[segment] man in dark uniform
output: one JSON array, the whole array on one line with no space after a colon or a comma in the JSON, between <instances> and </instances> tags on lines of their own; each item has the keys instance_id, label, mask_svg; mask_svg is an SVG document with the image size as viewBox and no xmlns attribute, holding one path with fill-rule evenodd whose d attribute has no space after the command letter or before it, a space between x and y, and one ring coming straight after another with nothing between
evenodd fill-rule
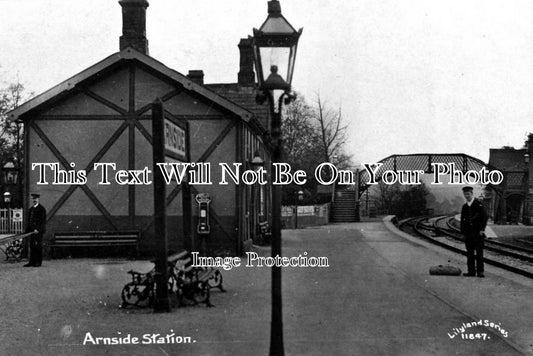
<instances>
[{"instance_id":1,"label":"man in dark uniform","mask_svg":"<svg viewBox=\"0 0 533 356\"><path fill-rule=\"evenodd\" d=\"M32 198L32 205L28 212L28 223L25 232L27 233L34 232L29 238L29 251L30 255L29 262L23 267L40 267L42 263L42 241L46 223L46 210L39 202L40 194L31 194Z\"/></svg>"},{"instance_id":2,"label":"man in dark uniform","mask_svg":"<svg viewBox=\"0 0 533 356\"><path fill-rule=\"evenodd\" d=\"M484 208L480 201L474 198L472 186L462 188L466 203L463 205L461 213L461 231L464 237L467 254L467 262L468 272L463 274L465 276L471 277L476 275L476 271L478 277L484 277L484 267L483 256L484 240L485 236L484 232L487 222L488 217Z\"/></svg>"}]
</instances>

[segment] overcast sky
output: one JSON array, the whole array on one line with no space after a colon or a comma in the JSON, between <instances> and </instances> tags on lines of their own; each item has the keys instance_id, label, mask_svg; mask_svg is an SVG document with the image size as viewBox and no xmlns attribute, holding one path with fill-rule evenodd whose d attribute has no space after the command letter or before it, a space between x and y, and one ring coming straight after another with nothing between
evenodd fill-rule
<instances>
[{"instance_id":1,"label":"overcast sky","mask_svg":"<svg viewBox=\"0 0 533 356\"><path fill-rule=\"evenodd\" d=\"M281 0L282 12L295 28L303 28L292 86L312 103L318 92L331 108L341 106L344 117L350 126L350 138L346 147L358 162L374 162L393 154L422 153L466 153L488 162L489 149L507 145L520 147L533 127L533 1L525 0L378 0ZM0 85L4 87L18 80L37 95L117 51L121 29L121 8L116 0L0 0ZM267 14L267 0L149 0L147 19L147 34L151 56L183 74L192 69L204 69L206 83L236 82L239 60L237 42L262 24Z\"/></svg>"}]
</instances>

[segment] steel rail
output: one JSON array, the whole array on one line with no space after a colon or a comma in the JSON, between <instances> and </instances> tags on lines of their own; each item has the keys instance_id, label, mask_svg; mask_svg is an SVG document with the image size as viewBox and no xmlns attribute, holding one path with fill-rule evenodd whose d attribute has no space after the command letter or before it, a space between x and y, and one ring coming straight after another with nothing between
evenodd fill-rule
<instances>
[{"instance_id":1,"label":"steel rail","mask_svg":"<svg viewBox=\"0 0 533 356\"><path fill-rule=\"evenodd\" d=\"M421 228L420 225L425 219L427 221L428 217L425 218L416 218L412 220L413 229L417 234L433 244L440 246L444 248L460 254L466 256L466 251L464 250L437 240L432 237L427 231L427 227ZM500 262L490 258L484 257L484 262L491 265L501 268L520 275L533 279L533 273L517 267L511 266L507 264Z\"/></svg>"}]
</instances>

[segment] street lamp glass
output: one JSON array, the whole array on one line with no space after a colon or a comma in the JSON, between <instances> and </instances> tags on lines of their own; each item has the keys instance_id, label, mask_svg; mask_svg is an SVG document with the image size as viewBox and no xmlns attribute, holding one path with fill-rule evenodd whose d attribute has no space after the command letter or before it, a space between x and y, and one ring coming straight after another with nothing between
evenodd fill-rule
<instances>
[{"instance_id":1,"label":"street lamp glass","mask_svg":"<svg viewBox=\"0 0 533 356\"><path fill-rule=\"evenodd\" d=\"M263 167L264 166L264 162L258 152L256 152L251 162L250 163L252 167L253 170L256 171Z\"/></svg>"},{"instance_id":2,"label":"street lamp glass","mask_svg":"<svg viewBox=\"0 0 533 356\"><path fill-rule=\"evenodd\" d=\"M15 166L14 162L10 161L3 166L3 174L4 184L16 184L17 182L18 175L18 171L15 167Z\"/></svg>"},{"instance_id":3,"label":"street lamp glass","mask_svg":"<svg viewBox=\"0 0 533 356\"><path fill-rule=\"evenodd\" d=\"M262 68L261 70L263 74L267 76L263 84L264 88L273 89L280 89L290 91L290 82L287 81L287 78L292 79L292 75L289 71L290 59L290 49L282 47L259 47Z\"/></svg>"},{"instance_id":4,"label":"street lamp glass","mask_svg":"<svg viewBox=\"0 0 533 356\"><path fill-rule=\"evenodd\" d=\"M268 17L259 29L254 29L253 45L256 70L260 89L265 90L282 90L288 92L290 91L299 36L302 34L302 28L297 32L282 15L279 0L268 1Z\"/></svg>"}]
</instances>

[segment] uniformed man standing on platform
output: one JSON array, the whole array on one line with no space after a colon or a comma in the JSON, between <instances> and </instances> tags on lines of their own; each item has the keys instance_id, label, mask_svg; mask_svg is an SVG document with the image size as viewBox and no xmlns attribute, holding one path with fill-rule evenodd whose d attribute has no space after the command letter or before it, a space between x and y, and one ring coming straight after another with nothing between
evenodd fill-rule
<instances>
[{"instance_id":1,"label":"uniformed man standing on platform","mask_svg":"<svg viewBox=\"0 0 533 356\"><path fill-rule=\"evenodd\" d=\"M28 233L32 232L33 233L29 238L29 252L30 256L29 261L24 267L40 267L42 263L42 241L46 223L46 210L39 202L40 194L31 194L32 200L32 205L28 212L28 223L25 232Z\"/></svg>"},{"instance_id":2,"label":"uniformed man standing on platform","mask_svg":"<svg viewBox=\"0 0 533 356\"><path fill-rule=\"evenodd\" d=\"M467 264L468 272L462 275L470 277L476 276L484 278L484 270L483 253L485 233L484 232L487 222L488 216L481 202L473 197L473 187L466 187L462 188L466 203L463 205L461 213L461 231L464 237L467 254Z\"/></svg>"}]
</instances>

